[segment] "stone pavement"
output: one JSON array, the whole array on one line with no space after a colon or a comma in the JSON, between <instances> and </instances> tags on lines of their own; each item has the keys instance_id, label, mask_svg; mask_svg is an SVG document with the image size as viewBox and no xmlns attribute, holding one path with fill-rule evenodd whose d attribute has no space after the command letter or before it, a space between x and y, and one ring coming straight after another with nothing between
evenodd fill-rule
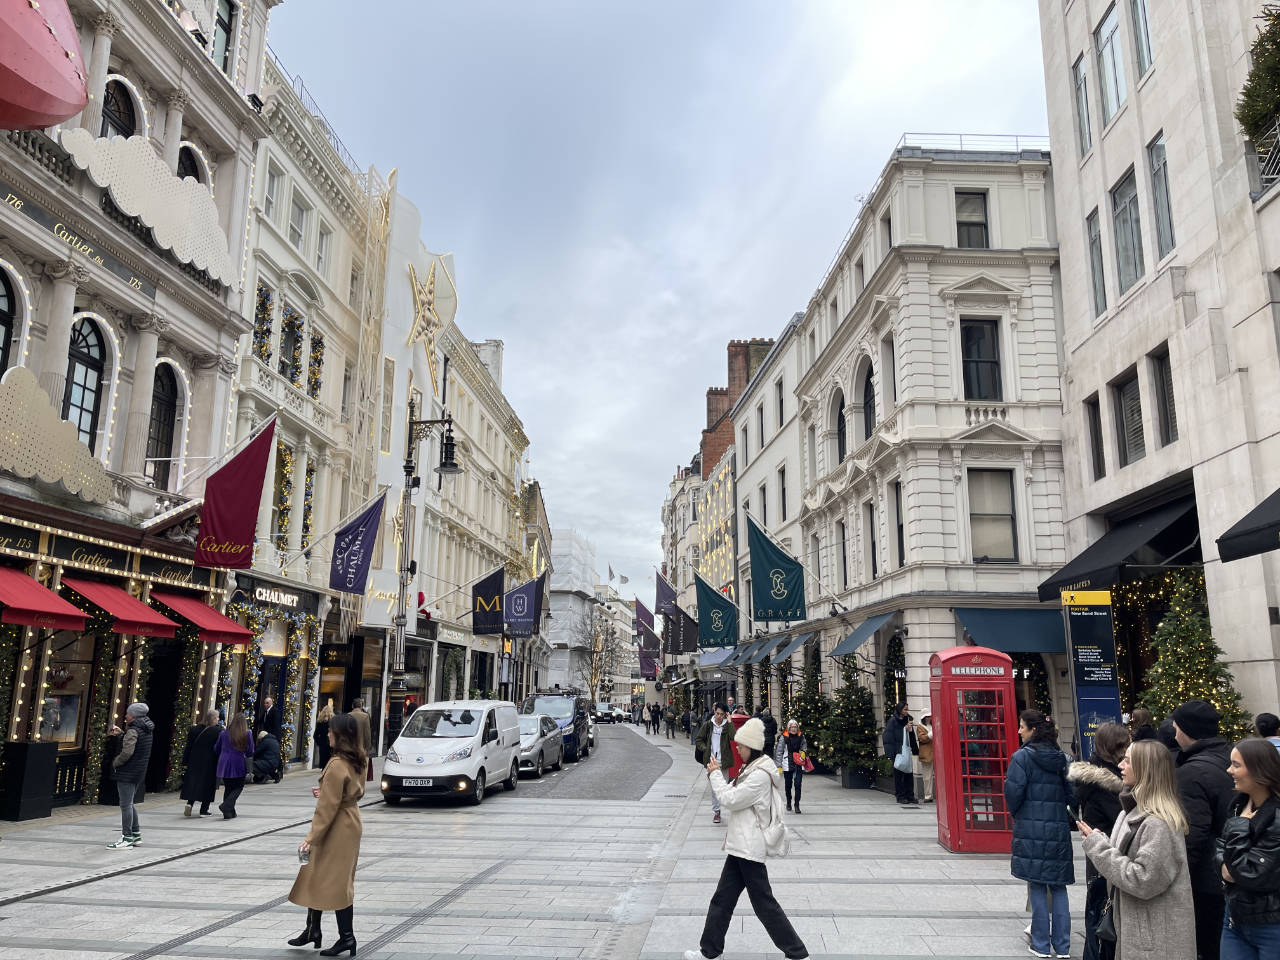
<instances>
[{"instance_id":1,"label":"stone pavement","mask_svg":"<svg viewBox=\"0 0 1280 960\"><path fill-rule=\"evenodd\" d=\"M706 782L686 742L646 737L628 724L610 730L592 759L561 774L568 780L614 751L622 763L654 764L654 745L671 759L642 800L562 799L526 780L513 795L497 788L479 809L450 802L389 807L375 800L363 810L365 828L356 887L357 956L388 960L467 956L487 960L531 957L668 960L697 945L705 910L723 861L722 826L712 825ZM295 848L311 810L310 775L292 775L282 784L247 789L237 821L183 819L180 804L146 804L142 811L145 846L131 851L105 851L119 824L111 809L88 819L9 831L0 847L0 957L4 960L149 960L153 958L301 958L315 953L288 948L282 940L301 929L302 911L284 900L296 871ZM936 845L933 807L901 808L883 793L841 790L830 778L808 778L803 815L790 820L796 835L791 858L769 862L773 887L815 958L1025 957L1025 886L1009 877L1007 856L953 856ZM730 930L725 957L734 960L778 957L743 897ZM15 901L18 888L84 879L93 872L136 865L142 869ZM1076 922L1082 913L1083 883L1071 890ZM334 935L333 918L325 916L326 942Z\"/></svg>"}]
</instances>

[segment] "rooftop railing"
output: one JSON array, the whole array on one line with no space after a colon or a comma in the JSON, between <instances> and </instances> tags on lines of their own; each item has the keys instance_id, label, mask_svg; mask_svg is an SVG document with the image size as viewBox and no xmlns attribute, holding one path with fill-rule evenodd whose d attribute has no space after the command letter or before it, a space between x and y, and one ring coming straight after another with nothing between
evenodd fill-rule
<instances>
[{"instance_id":1,"label":"rooftop railing","mask_svg":"<svg viewBox=\"0 0 1280 960\"><path fill-rule=\"evenodd\" d=\"M351 174L359 180L362 176L363 171L337 134L333 126L310 93L301 77L292 75L283 65L273 49L268 44L268 54L274 66L289 82L292 89L303 107L313 118L338 157Z\"/></svg>"}]
</instances>

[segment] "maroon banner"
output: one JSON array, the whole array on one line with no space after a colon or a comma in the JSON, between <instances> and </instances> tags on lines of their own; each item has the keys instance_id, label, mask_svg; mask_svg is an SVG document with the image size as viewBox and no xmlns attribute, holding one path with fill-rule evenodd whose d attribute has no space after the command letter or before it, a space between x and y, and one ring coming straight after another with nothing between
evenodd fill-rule
<instances>
[{"instance_id":1,"label":"maroon banner","mask_svg":"<svg viewBox=\"0 0 1280 960\"><path fill-rule=\"evenodd\" d=\"M260 501L274 436L276 422L275 418L239 453L209 477L206 482L195 561L199 566L243 569L252 566L255 531Z\"/></svg>"}]
</instances>

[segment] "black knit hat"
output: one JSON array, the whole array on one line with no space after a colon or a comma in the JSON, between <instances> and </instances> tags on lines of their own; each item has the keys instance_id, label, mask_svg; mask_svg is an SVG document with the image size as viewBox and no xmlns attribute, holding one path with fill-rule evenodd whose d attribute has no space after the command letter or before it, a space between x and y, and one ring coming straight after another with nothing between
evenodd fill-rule
<instances>
[{"instance_id":1,"label":"black knit hat","mask_svg":"<svg viewBox=\"0 0 1280 960\"><path fill-rule=\"evenodd\" d=\"M1192 700L1172 710L1171 718L1183 733L1194 740L1199 740L1219 735L1220 712L1211 704L1202 700Z\"/></svg>"}]
</instances>

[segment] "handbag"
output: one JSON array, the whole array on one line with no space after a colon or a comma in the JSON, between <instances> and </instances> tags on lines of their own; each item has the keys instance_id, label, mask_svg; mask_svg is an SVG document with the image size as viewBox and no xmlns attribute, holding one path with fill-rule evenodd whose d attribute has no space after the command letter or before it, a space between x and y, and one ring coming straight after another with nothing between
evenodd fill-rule
<instances>
[{"instance_id":1,"label":"handbag","mask_svg":"<svg viewBox=\"0 0 1280 960\"><path fill-rule=\"evenodd\" d=\"M758 824L761 828L765 843L766 855L774 857L785 857L789 855L791 846L791 837L789 829L778 811L780 793L771 776L770 781L770 823L766 825L761 824L758 808L753 803L752 808Z\"/></svg>"},{"instance_id":2,"label":"handbag","mask_svg":"<svg viewBox=\"0 0 1280 960\"><path fill-rule=\"evenodd\" d=\"M370 782L374 780L374 774L373 759L371 755L368 759L366 778L366 781Z\"/></svg>"},{"instance_id":3,"label":"handbag","mask_svg":"<svg viewBox=\"0 0 1280 960\"><path fill-rule=\"evenodd\" d=\"M910 744L910 732L909 728L904 727L902 748L895 758L893 764L894 768L899 771L905 773L911 773L913 768L913 757Z\"/></svg>"},{"instance_id":4,"label":"handbag","mask_svg":"<svg viewBox=\"0 0 1280 960\"><path fill-rule=\"evenodd\" d=\"M1099 941L1113 944L1117 942L1117 932L1114 920L1114 905L1115 889L1113 885L1108 884L1108 895L1095 930L1095 935ZM1136 834L1136 830L1127 836L1119 851L1122 856L1126 856L1129 848Z\"/></svg>"}]
</instances>

